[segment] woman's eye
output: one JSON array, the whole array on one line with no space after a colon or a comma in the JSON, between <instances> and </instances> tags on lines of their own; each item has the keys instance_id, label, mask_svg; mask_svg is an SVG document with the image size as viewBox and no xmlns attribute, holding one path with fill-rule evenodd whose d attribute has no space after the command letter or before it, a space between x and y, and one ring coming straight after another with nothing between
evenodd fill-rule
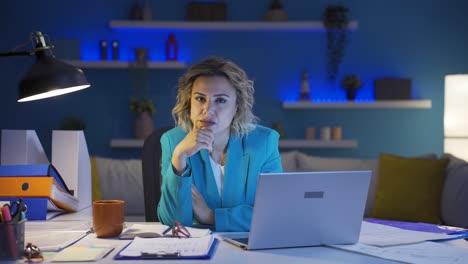
<instances>
[{"instance_id":1,"label":"woman's eye","mask_svg":"<svg viewBox=\"0 0 468 264\"><path fill-rule=\"evenodd\" d=\"M196 100L202 102L206 101L205 100L205 98L203 97L198 96L200 97L195 97Z\"/></svg>"},{"instance_id":2,"label":"woman's eye","mask_svg":"<svg viewBox=\"0 0 468 264\"><path fill-rule=\"evenodd\" d=\"M223 98L219 98L215 101L221 103L226 103L227 100Z\"/></svg>"}]
</instances>

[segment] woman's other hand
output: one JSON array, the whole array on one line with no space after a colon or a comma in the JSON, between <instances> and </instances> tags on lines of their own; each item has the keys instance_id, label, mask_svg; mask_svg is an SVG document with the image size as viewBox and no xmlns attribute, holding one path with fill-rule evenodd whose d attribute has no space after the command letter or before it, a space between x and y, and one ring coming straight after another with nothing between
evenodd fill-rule
<instances>
[{"instance_id":1,"label":"woman's other hand","mask_svg":"<svg viewBox=\"0 0 468 264\"><path fill-rule=\"evenodd\" d=\"M214 225L214 214L213 210L208 207L204 199L195 186L196 185L192 185L192 200L193 212L195 216L195 217L200 223L205 224Z\"/></svg>"}]
</instances>

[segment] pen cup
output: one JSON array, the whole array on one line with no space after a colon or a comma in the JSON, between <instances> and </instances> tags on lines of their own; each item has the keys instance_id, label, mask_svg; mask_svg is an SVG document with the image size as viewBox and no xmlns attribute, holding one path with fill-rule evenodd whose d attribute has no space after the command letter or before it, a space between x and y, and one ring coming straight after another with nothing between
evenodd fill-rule
<instances>
[{"instance_id":1,"label":"pen cup","mask_svg":"<svg viewBox=\"0 0 468 264\"><path fill-rule=\"evenodd\" d=\"M25 224L26 220L22 220L22 221L14 223L1 223L0 226L0 260L15 260L21 258L24 254L24 244L25 228Z\"/></svg>"}]
</instances>

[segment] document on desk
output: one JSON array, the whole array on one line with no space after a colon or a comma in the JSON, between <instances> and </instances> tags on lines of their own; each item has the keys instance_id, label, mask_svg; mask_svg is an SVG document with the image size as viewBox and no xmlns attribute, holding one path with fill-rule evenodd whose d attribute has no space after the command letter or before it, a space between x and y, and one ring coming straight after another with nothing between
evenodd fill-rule
<instances>
[{"instance_id":1,"label":"document on desk","mask_svg":"<svg viewBox=\"0 0 468 264\"><path fill-rule=\"evenodd\" d=\"M123 232L124 234L129 233L144 233L142 232L149 233L147 232L153 233L157 233L162 235L170 230L170 227L166 225L158 224L134 224L130 226ZM206 236L211 234L212 233L210 229L205 229L189 227L186 227L190 234L192 238L194 238Z\"/></svg>"},{"instance_id":2,"label":"document on desk","mask_svg":"<svg viewBox=\"0 0 468 264\"><path fill-rule=\"evenodd\" d=\"M431 242L423 242L421 243L387 247L380 247L359 243L351 245L334 245L330 247L361 253L385 259L394 260L408 263L423 264L460 264L465 263L468 258L468 251L464 248L459 248L441 243Z\"/></svg>"},{"instance_id":3,"label":"document on desk","mask_svg":"<svg viewBox=\"0 0 468 264\"><path fill-rule=\"evenodd\" d=\"M211 256L212 250L211 250L215 240L216 240L213 235L196 238L184 238L180 239L176 238L144 238L136 237L129 245L116 255L115 259L136 258L208 258Z\"/></svg>"},{"instance_id":4,"label":"document on desk","mask_svg":"<svg viewBox=\"0 0 468 264\"><path fill-rule=\"evenodd\" d=\"M424 232L408 230L404 230L399 228L379 224L371 223L363 221L360 234L359 241L360 243L377 246L388 246L410 244L422 242L430 240L449 239L453 237L452 235Z\"/></svg>"},{"instance_id":5,"label":"document on desk","mask_svg":"<svg viewBox=\"0 0 468 264\"><path fill-rule=\"evenodd\" d=\"M59 251L81 239L89 233L91 224L87 221L51 221L47 222L43 221L27 221L26 223L25 242L29 242L39 247L43 251Z\"/></svg>"}]
</instances>

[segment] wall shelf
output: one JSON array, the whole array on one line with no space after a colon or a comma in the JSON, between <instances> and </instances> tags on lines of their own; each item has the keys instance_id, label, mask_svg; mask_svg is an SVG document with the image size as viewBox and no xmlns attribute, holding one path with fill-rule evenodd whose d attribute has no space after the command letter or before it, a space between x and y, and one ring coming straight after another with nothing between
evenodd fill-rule
<instances>
[{"instance_id":1,"label":"wall shelf","mask_svg":"<svg viewBox=\"0 0 468 264\"><path fill-rule=\"evenodd\" d=\"M140 139L135 139L121 138L117 138L115 139L111 139L110 143L110 147L115 148L142 148L143 146L144 140Z\"/></svg>"},{"instance_id":2,"label":"wall shelf","mask_svg":"<svg viewBox=\"0 0 468 264\"><path fill-rule=\"evenodd\" d=\"M280 22L258 21L226 21L218 22L174 21L142 21L120 20L111 20L109 25L111 29L121 31L161 31L165 30L178 31L326 31L322 21L294 21ZM358 27L358 21L349 21L349 30L356 30Z\"/></svg>"},{"instance_id":3,"label":"wall shelf","mask_svg":"<svg viewBox=\"0 0 468 264\"><path fill-rule=\"evenodd\" d=\"M110 69L127 69L131 67L136 62L116 61L88 61L70 60L65 62L67 62L77 67L83 68ZM169 61L169 62L163 61L165 62L147 62L148 69L183 69L187 67L186 63L180 62L173 62Z\"/></svg>"},{"instance_id":4,"label":"wall shelf","mask_svg":"<svg viewBox=\"0 0 468 264\"><path fill-rule=\"evenodd\" d=\"M330 140L326 141L322 140L314 140L292 139L288 139L284 140L279 140L279 148L356 148L358 144L356 140L350 139L337 141L335 140ZM145 140L137 139L115 138L117 139L111 139L110 143L110 147L115 148L142 148Z\"/></svg>"},{"instance_id":5,"label":"wall shelf","mask_svg":"<svg viewBox=\"0 0 468 264\"><path fill-rule=\"evenodd\" d=\"M337 102L327 103L329 102L319 103L307 101L303 101L291 103L283 103L283 108L286 109L351 109L376 109L380 108L385 109L430 109L432 106L432 100L387 100L385 101L363 102Z\"/></svg>"},{"instance_id":6,"label":"wall shelf","mask_svg":"<svg viewBox=\"0 0 468 264\"><path fill-rule=\"evenodd\" d=\"M352 139L342 140L316 140L294 139L285 139L279 141L279 147L282 148L303 148L301 149L308 148L356 148L358 144L356 140Z\"/></svg>"}]
</instances>

